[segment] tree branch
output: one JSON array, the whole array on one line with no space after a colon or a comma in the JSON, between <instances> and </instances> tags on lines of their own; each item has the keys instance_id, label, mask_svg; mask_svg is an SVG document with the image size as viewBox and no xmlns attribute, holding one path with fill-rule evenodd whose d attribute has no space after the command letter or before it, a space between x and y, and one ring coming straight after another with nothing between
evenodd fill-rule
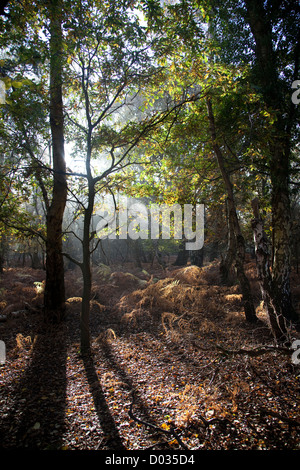
<instances>
[{"instance_id":1,"label":"tree branch","mask_svg":"<svg viewBox=\"0 0 300 470\"><path fill-rule=\"evenodd\" d=\"M241 349L228 349L220 345L216 345L215 347L209 348L202 347L202 346L195 342L194 341L194 345L201 350L206 351L214 351L218 350L225 354L230 356L243 355L247 355L251 357L255 357L266 354L275 353L280 353L286 355L290 355L295 351L292 349L287 347L273 346L264 346L264 345L251 349L239 348Z\"/></svg>"},{"instance_id":2,"label":"tree branch","mask_svg":"<svg viewBox=\"0 0 300 470\"><path fill-rule=\"evenodd\" d=\"M71 261L82 269L83 265L83 263L72 257L72 256L65 252L62 252L62 255L69 259Z\"/></svg>"},{"instance_id":3,"label":"tree branch","mask_svg":"<svg viewBox=\"0 0 300 470\"><path fill-rule=\"evenodd\" d=\"M129 414L129 415L132 419L140 424L142 424L171 437L175 438L181 447L186 450L189 450L188 446L185 445L178 434L177 433L174 428L170 427L172 428L170 430L164 429L151 423L145 421L138 418L134 415L132 410L134 402L134 396L133 394L133 399L130 405Z\"/></svg>"},{"instance_id":4,"label":"tree branch","mask_svg":"<svg viewBox=\"0 0 300 470\"><path fill-rule=\"evenodd\" d=\"M293 426L296 427L300 426L300 422L298 420L284 416L278 413L271 410L269 410L265 408L261 408L260 411L262 415L267 415L278 418L279 419L284 422L286 422L289 426Z\"/></svg>"}]
</instances>

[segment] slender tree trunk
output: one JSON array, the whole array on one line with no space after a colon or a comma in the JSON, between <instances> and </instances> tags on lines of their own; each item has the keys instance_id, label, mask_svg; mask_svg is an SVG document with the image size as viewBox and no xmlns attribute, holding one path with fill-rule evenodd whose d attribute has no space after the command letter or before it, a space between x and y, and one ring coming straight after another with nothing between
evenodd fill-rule
<instances>
[{"instance_id":1,"label":"slender tree trunk","mask_svg":"<svg viewBox=\"0 0 300 470\"><path fill-rule=\"evenodd\" d=\"M277 312L291 322L297 322L298 319L293 306L290 285L291 259L292 233L292 223L290 211L290 206L288 186L288 179L285 175L285 181L279 181L278 175L272 175L273 184L272 197L272 223L273 245L272 274L273 292L276 297L276 303L280 312Z\"/></svg>"},{"instance_id":2,"label":"slender tree trunk","mask_svg":"<svg viewBox=\"0 0 300 470\"><path fill-rule=\"evenodd\" d=\"M227 223L228 227L227 240L227 247L225 255L221 260L220 264L220 268L221 282L226 285L230 284L230 271L234 261L236 250L235 238L234 233L234 229L231 216L229 218L228 204L228 200L226 200Z\"/></svg>"},{"instance_id":3,"label":"slender tree trunk","mask_svg":"<svg viewBox=\"0 0 300 470\"><path fill-rule=\"evenodd\" d=\"M48 5L50 24L50 121L52 140L53 174L53 190L51 203L48 210L47 217L46 264L46 279L44 299L45 321L57 323L63 319L65 310L64 262L62 252L62 224L67 195L66 169L64 153L64 124L62 90L62 58L63 42L61 26L62 20L62 13L60 0L52 0Z\"/></svg>"},{"instance_id":4,"label":"slender tree trunk","mask_svg":"<svg viewBox=\"0 0 300 470\"><path fill-rule=\"evenodd\" d=\"M142 269L141 254L141 250L140 239L136 239L138 240L132 240L131 242L133 253L135 264L138 268Z\"/></svg>"},{"instance_id":5,"label":"slender tree trunk","mask_svg":"<svg viewBox=\"0 0 300 470\"><path fill-rule=\"evenodd\" d=\"M80 322L81 336L81 352L85 354L90 351L90 306L92 282L91 261L91 256L90 243L92 239L92 235L90 234L90 230L95 198L95 187L90 165L91 155L91 133L90 131L87 141L87 148L86 169L88 184L88 204L84 212L84 216L83 239L82 243L83 249L83 257L81 266L83 278L83 284L82 305Z\"/></svg>"},{"instance_id":6,"label":"slender tree trunk","mask_svg":"<svg viewBox=\"0 0 300 470\"><path fill-rule=\"evenodd\" d=\"M83 286L82 301L80 321L81 343L81 352L85 353L89 352L90 348L90 305L91 295L92 281L91 264L91 260L89 240L89 214L86 214L84 225L83 253L82 271L83 279Z\"/></svg>"},{"instance_id":7,"label":"slender tree trunk","mask_svg":"<svg viewBox=\"0 0 300 470\"><path fill-rule=\"evenodd\" d=\"M212 144L218 163L227 193L229 224L232 224L235 240L236 251L235 260L236 270L242 293L243 299L243 304L246 320L250 322L254 322L257 320L249 281L244 271L245 251L245 244L238 219L232 185L228 173L226 169L222 152L217 142L216 132L213 112L210 98L207 98L207 107Z\"/></svg>"}]
</instances>

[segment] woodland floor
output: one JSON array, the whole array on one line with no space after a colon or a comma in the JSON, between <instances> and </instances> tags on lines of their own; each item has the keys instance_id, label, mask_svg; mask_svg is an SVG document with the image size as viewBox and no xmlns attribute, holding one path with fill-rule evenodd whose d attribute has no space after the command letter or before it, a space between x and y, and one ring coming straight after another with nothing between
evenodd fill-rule
<instances>
[{"instance_id":1,"label":"woodland floor","mask_svg":"<svg viewBox=\"0 0 300 470\"><path fill-rule=\"evenodd\" d=\"M220 286L217 263L213 263L201 269L191 266L180 268L170 267L167 272L144 265L145 272L129 266L113 266L110 273L105 267L94 268L93 303L91 318L92 354L88 358L80 355L79 328L81 277L77 270L66 271L67 316L63 326L49 330L43 325L41 307L44 272L27 268L7 268L0 279L0 313L7 315L7 321L0 323L0 339L5 341L7 352L6 363L0 367L0 448L5 449L106 450L170 450L174 449L209 450L300 450L299 386L300 366L293 363L290 355L264 349L257 355L241 353L241 349L251 350L273 344L261 302L253 261L246 267L253 288L259 321L253 326L245 322L238 285ZM293 274L293 290L297 309L300 301L299 275ZM291 331L292 338L300 338L299 333ZM140 281L124 272L137 276Z\"/></svg>"}]
</instances>

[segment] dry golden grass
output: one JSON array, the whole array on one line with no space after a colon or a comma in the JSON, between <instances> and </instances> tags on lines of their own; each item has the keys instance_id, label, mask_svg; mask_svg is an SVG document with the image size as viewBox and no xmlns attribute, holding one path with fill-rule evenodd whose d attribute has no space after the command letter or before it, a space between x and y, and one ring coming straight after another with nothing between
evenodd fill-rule
<instances>
[{"instance_id":1,"label":"dry golden grass","mask_svg":"<svg viewBox=\"0 0 300 470\"><path fill-rule=\"evenodd\" d=\"M122 325L133 331L142 328L147 325L160 325L162 331L171 341L178 342L188 335L212 341L221 341L227 338L233 345L237 342L236 333L237 329L247 338L249 334L245 316L240 288L237 283L230 286L225 286L220 283L217 275L218 265L215 263L202 269L192 266L167 271L167 276L155 282L151 278L143 288L126 292L114 303L113 311L121 320ZM260 336L269 331L267 315L261 300L261 294L256 276L256 271L254 263L248 263L247 268L252 286L257 316L263 322L258 327Z\"/></svg>"},{"instance_id":2,"label":"dry golden grass","mask_svg":"<svg viewBox=\"0 0 300 470\"><path fill-rule=\"evenodd\" d=\"M193 265L189 265L185 267L173 270L169 274L176 279L177 279L183 284L193 285L197 286L204 285L217 285L220 283L220 279L219 266L217 262L214 262L201 268Z\"/></svg>"},{"instance_id":3,"label":"dry golden grass","mask_svg":"<svg viewBox=\"0 0 300 470\"><path fill-rule=\"evenodd\" d=\"M99 335L96 339L95 341L96 345L97 343L99 344L105 342L110 343L108 342L114 341L117 337L115 331L111 328L109 328L107 329L101 333Z\"/></svg>"},{"instance_id":4,"label":"dry golden grass","mask_svg":"<svg viewBox=\"0 0 300 470\"><path fill-rule=\"evenodd\" d=\"M203 283L202 274L203 274L202 269L196 266L190 265L192 266L187 266L173 271L172 276L176 279L180 281L181 283L185 283L191 285L198 285L202 283Z\"/></svg>"},{"instance_id":5,"label":"dry golden grass","mask_svg":"<svg viewBox=\"0 0 300 470\"><path fill-rule=\"evenodd\" d=\"M238 284L223 287L220 282L218 261L202 268L191 265L181 268L170 267L166 272L160 272L161 278L155 282L152 277L159 274L157 270L151 271L150 266L146 266L147 272L131 268L134 275L129 272L130 266L123 266L124 273L119 266L109 268L103 276L103 269L93 268L92 300L91 305L94 312L110 311L117 321L121 322L122 327L134 329L152 324L160 325L162 331L175 341L182 335L191 333L212 338L225 332L245 322L241 292ZM33 309L43 305L44 271L25 269L9 269L5 271L5 286L0 284L0 291L2 295L0 302L0 313L13 318L12 312ZM66 304L69 312L79 314L81 306L82 278L80 270L76 268L66 273L65 279L67 299ZM255 262L251 261L246 264L246 271L251 283L257 315L263 322L267 323L267 316L261 298L261 294L256 274ZM300 308L300 290L297 273L293 273L291 283L296 309ZM216 332L216 323L220 326Z\"/></svg>"},{"instance_id":6,"label":"dry golden grass","mask_svg":"<svg viewBox=\"0 0 300 470\"><path fill-rule=\"evenodd\" d=\"M73 313L78 313L79 309L80 304L81 306L82 301L82 297L71 297L66 300L66 305L68 312ZM91 300L90 304L91 308L95 307L97 308L99 312L101 312L107 308L96 300Z\"/></svg>"},{"instance_id":7,"label":"dry golden grass","mask_svg":"<svg viewBox=\"0 0 300 470\"><path fill-rule=\"evenodd\" d=\"M32 352L33 349L37 339L36 335L33 339L32 337L28 335L26 336L21 333L18 333L15 338L16 343L15 350L19 355L23 353L24 351L31 352Z\"/></svg>"},{"instance_id":8,"label":"dry golden grass","mask_svg":"<svg viewBox=\"0 0 300 470\"><path fill-rule=\"evenodd\" d=\"M186 334L193 331L208 328L212 328L207 326L209 321L206 317L210 318L220 316L223 306L221 299L220 292L216 286L209 287L206 285L197 286L193 285L183 284L177 279L171 278L166 278L154 283L149 283L146 288L136 290L125 295L117 302L116 307L117 312L121 315L122 322L132 327L136 327L140 323L146 319L151 319L157 323L161 322L162 327L165 333L174 341L179 341L179 334ZM239 297L235 294L230 294L234 297L226 299L228 304L233 298L235 302Z\"/></svg>"}]
</instances>

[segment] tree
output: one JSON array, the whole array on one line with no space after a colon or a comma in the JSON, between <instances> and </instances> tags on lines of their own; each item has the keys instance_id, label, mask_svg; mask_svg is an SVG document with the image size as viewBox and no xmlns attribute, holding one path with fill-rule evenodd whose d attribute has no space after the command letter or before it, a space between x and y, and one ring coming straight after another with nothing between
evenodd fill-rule
<instances>
[{"instance_id":1,"label":"tree","mask_svg":"<svg viewBox=\"0 0 300 470\"><path fill-rule=\"evenodd\" d=\"M55 0L49 2L46 6L49 19L50 42L49 46L50 50L50 106L49 110L52 141L53 180L52 199L47 208L46 265L46 279L44 297L45 320L51 322L58 323L64 318L65 302L64 271L64 264L62 252L62 240L63 234L62 230L63 218L67 197L67 186L66 167L64 151L64 121L63 98L62 85L63 87L63 50L64 44L62 30L62 20L63 16L61 0Z\"/></svg>"},{"instance_id":2,"label":"tree","mask_svg":"<svg viewBox=\"0 0 300 470\"><path fill-rule=\"evenodd\" d=\"M210 43L210 37L202 33L197 27L199 23L199 12L192 11L198 44L195 44L195 34L191 37L182 33L177 24L172 27L168 26L170 20L161 20L167 36L171 36L177 47L174 52L174 45L171 50L167 49L167 55L163 58L170 68L169 83L169 90L176 87L187 88L193 84L194 88L201 88L203 100L199 100L189 107L180 110L170 131L162 133L160 128L160 136L156 136L156 142L160 141L159 153L163 147L165 152L164 161L173 161L173 167L178 171L173 181L176 188L172 188L172 194L179 191L181 184L179 176L181 169L193 175L187 177L187 184L182 192L182 197L189 201L201 197L205 200L203 186L208 190L215 191L215 184L212 185L207 173L207 159L210 164L209 173L219 171L225 191L228 210L227 214L229 231L229 248L226 259L226 265L222 262L221 267L226 267L226 277L233 261L235 262L237 276L242 290L246 319L251 322L257 321L249 281L244 271L245 251L245 242L237 215L236 200L230 175L238 172L246 159L238 154L238 145L230 146L232 140L232 131L228 132L222 124L222 118L227 119L221 105L217 100L229 101L230 95L245 92L246 88L241 85L244 72L236 68L223 65L211 59L216 51ZM185 5L181 3L169 8L169 14L177 18L179 13L185 12L187 16L180 20L180 25L186 23L187 17L192 12L189 8L185 11ZM211 95L215 98L215 104L218 108L220 133L216 126ZM239 118L240 122L236 122L235 134L240 131L238 127L245 123ZM165 163L166 171L170 175L170 163ZM216 159L217 165L213 162L212 154ZM225 162L224 152L226 152L227 161ZM160 178L160 189L163 190ZM151 150L155 150L155 142ZM242 108L242 99L239 107ZM206 109L202 102L206 103ZM166 189L164 196L168 193Z\"/></svg>"},{"instance_id":3,"label":"tree","mask_svg":"<svg viewBox=\"0 0 300 470\"><path fill-rule=\"evenodd\" d=\"M281 317L293 322L298 322L299 320L293 307L290 288L291 252L292 231L290 205L290 191L289 187L291 150L295 124L296 108L291 99L287 99L285 94L287 84L282 81L281 74L288 65L286 58L281 59L282 52L289 56L289 64L292 68L293 79L298 78L300 59L300 9L290 7L286 4L280 6L280 2L271 10L269 19L268 11L261 2L246 0L246 7L247 11L246 18L251 28L255 43L257 82L261 87L261 92L267 106L271 108L275 115L273 140L270 144L270 176L272 187L272 239L273 246L272 277L271 298L279 323ZM286 45L285 51L275 50L272 30L275 21L280 21L282 32L288 35L288 41L295 41L293 45ZM285 29L284 22L289 24L289 28ZM289 77L289 73L285 73L285 80ZM296 24L290 25L294 20Z\"/></svg>"},{"instance_id":4,"label":"tree","mask_svg":"<svg viewBox=\"0 0 300 470\"><path fill-rule=\"evenodd\" d=\"M250 284L244 270L245 252L245 242L240 228L240 224L238 218L232 184L224 162L224 159L222 151L218 143L214 117L212 105L210 96L207 99L207 109L212 143L212 147L216 156L227 194L228 220L230 241L234 237L233 245L236 251L234 255L234 258L236 266L237 275L241 288L246 319L250 322L256 322L256 314L253 301ZM228 248L231 249L232 245Z\"/></svg>"},{"instance_id":5,"label":"tree","mask_svg":"<svg viewBox=\"0 0 300 470\"><path fill-rule=\"evenodd\" d=\"M43 86L36 84L22 75L22 67L13 69L12 64L4 79L7 87L6 94L6 103L0 107L0 131L1 139L0 143L1 153L0 178L1 191L0 204L0 214L1 230L3 237L15 239L22 238L39 238L43 244L46 239L44 228L43 210L39 214L35 209L37 199L47 195L49 180L42 165L44 149L44 145L48 138L45 122L46 118L45 103L42 97ZM8 73L15 74L15 81L9 77Z\"/></svg>"},{"instance_id":6,"label":"tree","mask_svg":"<svg viewBox=\"0 0 300 470\"><path fill-rule=\"evenodd\" d=\"M297 115L299 111L291 99L291 84L298 78L300 55L300 37L299 33L300 15L299 5L286 2L263 2L256 0L247 0L236 7L236 2L210 3L211 11L212 28L219 44L223 60L238 63L249 61L250 66L248 78L249 82L259 93L268 113L273 117L269 127L268 143L264 140L257 141L256 145L265 159L271 194L270 200L272 211L272 256L270 266L271 290L268 294L275 309L275 314L279 320L282 316L289 322L299 322L298 318L293 307L290 288L291 254L290 250L291 244L290 184L291 174L291 157L297 130ZM266 284L262 283L263 291Z\"/></svg>"},{"instance_id":7,"label":"tree","mask_svg":"<svg viewBox=\"0 0 300 470\"><path fill-rule=\"evenodd\" d=\"M65 254L81 267L83 278L83 285L81 319L81 350L86 353L90 347L89 321L92 279L91 268L91 256L96 247L91 248L91 243L97 233L90 228L95 209L99 203L96 198L103 193L114 190L113 176L123 170L134 162L134 153L142 140L162 119L161 115L142 116L136 106L135 98L142 90L145 83L152 79L156 70L152 62L150 44L146 30L141 24L129 3L112 2L108 5L97 2L74 5L74 15L65 26L75 46L70 48L69 62L71 70L67 84L69 92L68 99L68 124L77 154L83 156L84 171L80 173L73 172L73 176L81 178L86 181L86 186L82 194L76 193L76 188L69 188L78 203L84 220L81 239L82 247L82 257L79 261ZM130 120L123 117L122 112L128 111L129 107L134 109Z\"/></svg>"},{"instance_id":8,"label":"tree","mask_svg":"<svg viewBox=\"0 0 300 470\"><path fill-rule=\"evenodd\" d=\"M8 18L3 21L3 32L1 40L10 54L6 53L3 60L3 68L6 72L7 89L12 89L6 106L14 131L18 133L19 151L30 168L28 175L33 174L41 188L45 206L47 232L45 236L46 246L46 282L44 300L45 321L58 323L63 319L65 298L64 289L64 268L62 252L62 223L67 194L66 171L64 156L64 132L62 90L63 56L63 38L61 25L63 16L62 5L60 0L54 2L26 3L21 7L17 4L10 4ZM45 162L43 146L47 147L49 143L49 132L48 115L50 124L52 147L52 168L50 162ZM50 85L49 92L50 98L48 102L45 83L49 75ZM51 192L46 182L50 173L53 179ZM19 81L11 80L9 75L15 74ZM50 39L48 40L48 26Z\"/></svg>"},{"instance_id":9,"label":"tree","mask_svg":"<svg viewBox=\"0 0 300 470\"><path fill-rule=\"evenodd\" d=\"M291 241L290 189L291 169L291 155L296 142L297 122L296 118L299 111L291 99L292 92L291 85L298 79L300 55L300 38L299 33L300 15L299 6L288 2L262 2L258 0L248 0L238 3L230 1L221 2L212 0L203 2L197 0L188 4L183 1L166 7L165 23L157 4L152 17L158 17L158 22L170 37L181 36L181 42L186 45L185 51L197 51L197 39L207 54L210 62L212 57L214 65L212 72L218 67L242 66L245 70L243 81L248 85L248 99L245 104L256 114L248 114L250 121L245 135L240 137L239 148L244 161L248 166L248 170L264 177L265 188L269 189L271 210L272 252L270 276L272 280L270 294L278 319L282 317L295 323L299 321L292 304L290 285L291 255L290 251ZM233 106L239 111L245 99L237 103L234 93L227 97L227 104L231 103L230 110L235 113ZM191 38L186 32L192 29L199 24L200 33ZM184 33L180 28L191 18L188 28ZM258 123L263 112L267 126ZM252 100L253 93L257 96L255 100L256 110ZM208 42L202 42L208 30ZM233 123L229 116L223 116L229 123ZM260 194L259 187L255 186L254 193ZM212 84L210 73L208 69L208 79ZM175 26L174 17L179 20ZM233 80L238 83L237 77Z\"/></svg>"},{"instance_id":10,"label":"tree","mask_svg":"<svg viewBox=\"0 0 300 470\"><path fill-rule=\"evenodd\" d=\"M101 239L92 248L91 243L95 237L97 230L91 229L95 210L101 209L101 194L110 193L114 196L114 191L123 187L122 176L126 177L125 170L135 163L140 164L146 137L181 107L186 100L195 100L195 95L185 95L181 92L161 102L159 106L151 106L147 99L147 85L154 84L158 77L164 70L153 58L153 40L150 33L143 24L130 2L121 3L116 1L106 5L99 2L80 4L74 4L74 15L65 26L74 44L70 48L68 61L70 65L68 77L67 119L71 138L75 145L75 154L83 156L84 172L73 172L74 179L80 178L87 182L80 195L77 187L70 187L70 191L79 206L79 213L83 215L83 226L81 238L82 248L82 257L79 261L65 254L81 267L83 278L83 286L81 320L81 348L84 353L90 349L89 323L92 278L91 273L91 256ZM159 96L164 94L160 89Z\"/></svg>"}]
</instances>

